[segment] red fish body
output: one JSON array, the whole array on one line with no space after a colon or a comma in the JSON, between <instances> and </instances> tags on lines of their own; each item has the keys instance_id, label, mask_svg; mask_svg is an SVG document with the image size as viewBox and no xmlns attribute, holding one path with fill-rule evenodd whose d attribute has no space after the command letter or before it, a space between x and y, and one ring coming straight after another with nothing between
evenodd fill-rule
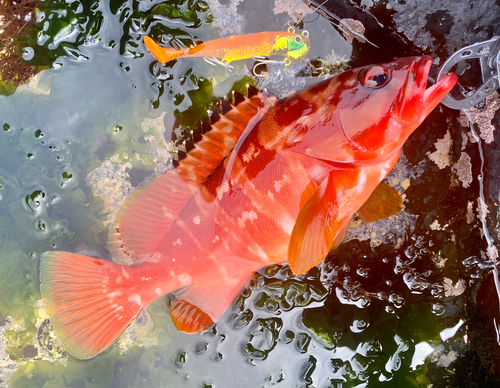
<instances>
[{"instance_id":1,"label":"red fish body","mask_svg":"<svg viewBox=\"0 0 500 388\"><path fill-rule=\"evenodd\" d=\"M341 74L300 93L284 102L257 94L245 97L215 123L211 129L174 171L157 177L136 190L127 201L118 217L112 241L113 253L119 264L72 253L47 252L42 259L42 293L56 331L70 353L79 358L90 358L110 345L147 304L160 296L174 292L175 299L170 308L173 321L180 330L191 332L203 330L216 321L248 281L253 271L274 263L289 263L294 273L304 273L324 259L330 249L340 243L353 215L368 202L373 193L398 160L402 146L408 137L455 84L456 76L452 74L426 90L427 77L432 61L430 57L413 57L382 65L374 65Z\"/></svg>"}]
</instances>

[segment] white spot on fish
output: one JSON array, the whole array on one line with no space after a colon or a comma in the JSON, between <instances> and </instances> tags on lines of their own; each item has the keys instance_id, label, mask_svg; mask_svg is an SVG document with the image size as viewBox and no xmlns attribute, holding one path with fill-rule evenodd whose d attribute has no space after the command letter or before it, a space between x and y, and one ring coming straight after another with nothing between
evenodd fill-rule
<instances>
[{"instance_id":1,"label":"white spot on fish","mask_svg":"<svg viewBox=\"0 0 500 388\"><path fill-rule=\"evenodd\" d=\"M162 288L161 290L158 286L155 290L156 294L159 296L163 295L163 293Z\"/></svg>"},{"instance_id":2,"label":"white spot on fish","mask_svg":"<svg viewBox=\"0 0 500 388\"><path fill-rule=\"evenodd\" d=\"M129 274L125 269L126 268L122 267L122 274L124 278L125 276L125 279L129 279L130 275Z\"/></svg>"},{"instance_id":3,"label":"white spot on fish","mask_svg":"<svg viewBox=\"0 0 500 388\"><path fill-rule=\"evenodd\" d=\"M278 191L278 194L285 184L289 184L291 182L290 177L287 173L285 173L282 178L283 179L274 182L274 187L276 191L277 193Z\"/></svg>"},{"instance_id":4,"label":"white spot on fish","mask_svg":"<svg viewBox=\"0 0 500 388\"><path fill-rule=\"evenodd\" d=\"M363 190L367 180L367 177L365 172L361 170L359 174L357 189L358 192L364 191Z\"/></svg>"},{"instance_id":5,"label":"white spot on fish","mask_svg":"<svg viewBox=\"0 0 500 388\"><path fill-rule=\"evenodd\" d=\"M113 299L118 296L122 294L120 291L116 291L112 292L108 294L108 298Z\"/></svg>"},{"instance_id":6,"label":"white spot on fish","mask_svg":"<svg viewBox=\"0 0 500 388\"><path fill-rule=\"evenodd\" d=\"M169 272L172 277L175 277L175 272L173 270L169 270L171 271Z\"/></svg>"},{"instance_id":7,"label":"white spot on fish","mask_svg":"<svg viewBox=\"0 0 500 388\"><path fill-rule=\"evenodd\" d=\"M136 294L132 294L128 296L128 300L131 302L135 303L139 305L142 305L142 301L140 295Z\"/></svg>"},{"instance_id":8,"label":"white spot on fish","mask_svg":"<svg viewBox=\"0 0 500 388\"><path fill-rule=\"evenodd\" d=\"M117 304L113 304L109 307L113 309L117 307L119 306ZM112 303L111 300L110 303Z\"/></svg>"},{"instance_id":9,"label":"white spot on fish","mask_svg":"<svg viewBox=\"0 0 500 388\"><path fill-rule=\"evenodd\" d=\"M177 240L173 242L173 246L180 245L178 246L182 245L181 240L179 237Z\"/></svg>"},{"instance_id":10,"label":"white spot on fish","mask_svg":"<svg viewBox=\"0 0 500 388\"><path fill-rule=\"evenodd\" d=\"M115 281L117 284L120 284L122 280L122 276L118 276Z\"/></svg>"},{"instance_id":11,"label":"white spot on fish","mask_svg":"<svg viewBox=\"0 0 500 388\"><path fill-rule=\"evenodd\" d=\"M120 311L124 309L124 307L122 306L118 306L116 309L116 311Z\"/></svg>"},{"instance_id":12,"label":"white spot on fish","mask_svg":"<svg viewBox=\"0 0 500 388\"><path fill-rule=\"evenodd\" d=\"M167 207L165 206L164 205L161 209L163 210L163 213L166 218L172 218L172 214L169 212Z\"/></svg>"},{"instance_id":13,"label":"white spot on fish","mask_svg":"<svg viewBox=\"0 0 500 388\"><path fill-rule=\"evenodd\" d=\"M254 211L251 211L247 212L242 212L241 217L238 218L238 222L240 227L244 227L245 225L245 223L248 219L252 224L253 222L253 221L257 219L257 215Z\"/></svg>"},{"instance_id":14,"label":"white spot on fish","mask_svg":"<svg viewBox=\"0 0 500 388\"><path fill-rule=\"evenodd\" d=\"M217 189L217 196L218 200L221 200L224 194L228 192L229 190L229 183L226 181L224 181Z\"/></svg>"},{"instance_id":15,"label":"white spot on fish","mask_svg":"<svg viewBox=\"0 0 500 388\"><path fill-rule=\"evenodd\" d=\"M200 216L196 216L193 218L193 222L195 225L199 225L201 221Z\"/></svg>"},{"instance_id":16,"label":"white spot on fish","mask_svg":"<svg viewBox=\"0 0 500 388\"><path fill-rule=\"evenodd\" d=\"M192 280L191 276L186 273L183 273L178 276L177 275L177 280L179 281L182 286L187 286L191 284L192 284Z\"/></svg>"},{"instance_id":17,"label":"white spot on fish","mask_svg":"<svg viewBox=\"0 0 500 388\"><path fill-rule=\"evenodd\" d=\"M272 192L269 190L268 190L267 194L271 200L274 200L274 196Z\"/></svg>"},{"instance_id":18,"label":"white spot on fish","mask_svg":"<svg viewBox=\"0 0 500 388\"><path fill-rule=\"evenodd\" d=\"M280 225L282 230L291 235L294 227L295 225L295 219L288 214L283 214Z\"/></svg>"},{"instance_id":19,"label":"white spot on fish","mask_svg":"<svg viewBox=\"0 0 500 388\"><path fill-rule=\"evenodd\" d=\"M218 242L219 242L219 236L216 235L214 238L213 242L214 244Z\"/></svg>"},{"instance_id":20,"label":"white spot on fish","mask_svg":"<svg viewBox=\"0 0 500 388\"><path fill-rule=\"evenodd\" d=\"M157 252L152 255L151 256L148 260L150 262L156 263L160 262L162 255L158 252Z\"/></svg>"},{"instance_id":21,"label":"white spot on fish","mask_svg":"<svg viewBox=\"0 0 500 388\"><path fill-rule=\"evenodd\" d=\"M123 316L119 316L118 319L118 320L122 320L123 318Z\"/></svg>"}]
</instances>

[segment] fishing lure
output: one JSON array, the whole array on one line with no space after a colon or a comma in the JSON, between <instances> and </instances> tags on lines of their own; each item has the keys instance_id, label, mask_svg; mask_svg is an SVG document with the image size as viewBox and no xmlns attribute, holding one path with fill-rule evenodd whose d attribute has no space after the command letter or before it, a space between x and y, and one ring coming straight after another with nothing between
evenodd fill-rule
<instances>
[{"instance_id":1,"label":"fishing lure","mask_svg":"<svg viewBox=\"0 0 500 388\"><path fill-rule=\"evenodd\" d=\"M144 43L149 51L159 63L164 64L178 58L191 57L218 58L223 65L228 66L234 61L256 57L280 56L284 57L284 62L286 66L300 62L307 56L310 46L310 42L307 31L303 31L302 34L295 33L294 28L290 28L285 32L262 32L219 39L201 43L192 48L179 49L167 48L161 47L148 36L144 36Z\"/></svg>"},{"instance_id":2,"label":"fishing lure","mask_svg":"<svg viewBox=\"0 0 500 388\"><path fill-rule=\"evenodd\" d=\"M235 94L232 108L212 124L211 128L174 170L149 180L134 190L121 209L110 237L114 262L68 252L47 252L41 259L42 295L55 330L69 352L78 358L90 358L107 348L150 302L171 293L170 315L178 330L193 333L206 329L216 322L249 280L253 272L269 265L288 262L295 275L305 273L324 259L330 250L341 243L353 215L357 212L367 221L373 221L395 214L399 209L392 188L380 184L397 162L404 142L456 83L456 74L448 74L435 84L426 89L432 57L407 57L384 65L373 65L344 72L303 91L286 101L264 96L251 87L248 96Z\"/></svg>"}]
</instances>

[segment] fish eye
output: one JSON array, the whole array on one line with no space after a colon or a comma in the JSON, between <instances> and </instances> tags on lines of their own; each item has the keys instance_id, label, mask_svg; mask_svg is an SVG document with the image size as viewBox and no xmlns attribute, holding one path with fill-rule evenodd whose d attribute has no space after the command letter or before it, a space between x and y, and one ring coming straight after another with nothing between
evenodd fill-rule
<instances>
[{"instance_id":1,"label":"fish eye","mask_svg":"<svg viewBox=\"0 0 500 388\"><path fill-rule=\"evenodd\" d=\"M294 39L295 43L300 43L302 42L302 38L299 36L295 36Z\"/></svg>"},{"instance_id":2,"label":"fish eye","mask_svg":"<svg viewBox=\"0 0 500 388\"><path fill-rule=\"evenodd\" d=\"M358 75L358 80L361 84L361 85L371 89L376 89L381 88L388 84L390 80L390 74L389 69L384 66L378 65L371 65L364 68Z\"/></svg>"}]
</instances>

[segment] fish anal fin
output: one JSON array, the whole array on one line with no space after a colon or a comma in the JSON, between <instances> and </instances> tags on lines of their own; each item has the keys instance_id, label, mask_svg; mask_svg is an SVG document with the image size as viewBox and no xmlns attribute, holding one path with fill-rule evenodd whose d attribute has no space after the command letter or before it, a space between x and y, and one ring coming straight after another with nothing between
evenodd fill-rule
<instances>
[{"instance_id":1,"label":"fish anal fin","mask_svg":"<svg viewBox=\"0 0 500 388\"><path fill-rule=\"evenodd\" d=\"M139 294L133 294L133 284L125 279L120 279L119 285L115 280L122 275L122 266L106 261L82 255L65 252L49 252L42 255L41 264L41 287L43 300L52 323L58 336L70 354L80 359L89 359L106 349L130 324L138 315L148 301L141 301ZM128 268L130 276L133 270Z\"/></svg>"},{"instance_id":2,"label":"fish anal fin","mask_svg":"<svg viewBox=\"0 0 500 388\"><path fill-rule=\"evenodd\" d=\"M181 179L176 171L172 171L165 174L157 176L146 181L133 191L122 206L116 218L110 237L109 247L114 261L123 264L136 264L148 259L156 250L158 246L169 231L180 213L185 207L197 189L197 185L192 185Z\"/></svg>"},{"instance_id":3,"label":"fish anal fin","mask_svg":"<svg viewBox=\"0 0 500 388\"><path fill-rule=\"evenodd\" d=\"M191 303L185 301L174 297L170 303L170 315L174 324L178 330L187 333L197 333L206 330L215 323L213 321L209 315Z\"/></svg>"},{"instance_id":4,"label":"fish anal fin","mask_svg":"<svg viewBox=\"0 0 500 388\"><path fill-rule=\"evenodd\" d=\"M375 189L367 200L361 207L358 212L363 221L369 223L378 221L382 219L390 217L400 212L402 208L402 198L400 193L392 187L382 182Z\"/></svg>"},{"instance_id":5,"label":"fish anal fin","mask_svg":"<svg viewBox=\"0 0 500 388\"><path fill-rule=\"evenodd\" d=\"M176 300L170 307L170 311L173 320L177 327L184 327L193 332L201 331L210 326L209 319L214 322L217 322L222 314L234 300L238 294L250 280L252 273L261 267L263 263L242 257L232 256L227 256L227 252L221 252L224 257L224 261L217 260L218 264L208 268L203 277L192 285L183 289L176 291L173 296ZM184 328L179 330L186 331Z\"/></svg>"},{"instance_id":6,"label":"fish anal fin","mask_svg":"<svg viewBox=\"0 0 500 388\"><path fill-rule=\"evenodd\" d=\"M338 204L336 191L334 185L333 175L331 174L317 189L301 209L292 232L288 252L288 262L294 274L303 274L325 259L338 233Z\"/></svg>"}]
</instances>

